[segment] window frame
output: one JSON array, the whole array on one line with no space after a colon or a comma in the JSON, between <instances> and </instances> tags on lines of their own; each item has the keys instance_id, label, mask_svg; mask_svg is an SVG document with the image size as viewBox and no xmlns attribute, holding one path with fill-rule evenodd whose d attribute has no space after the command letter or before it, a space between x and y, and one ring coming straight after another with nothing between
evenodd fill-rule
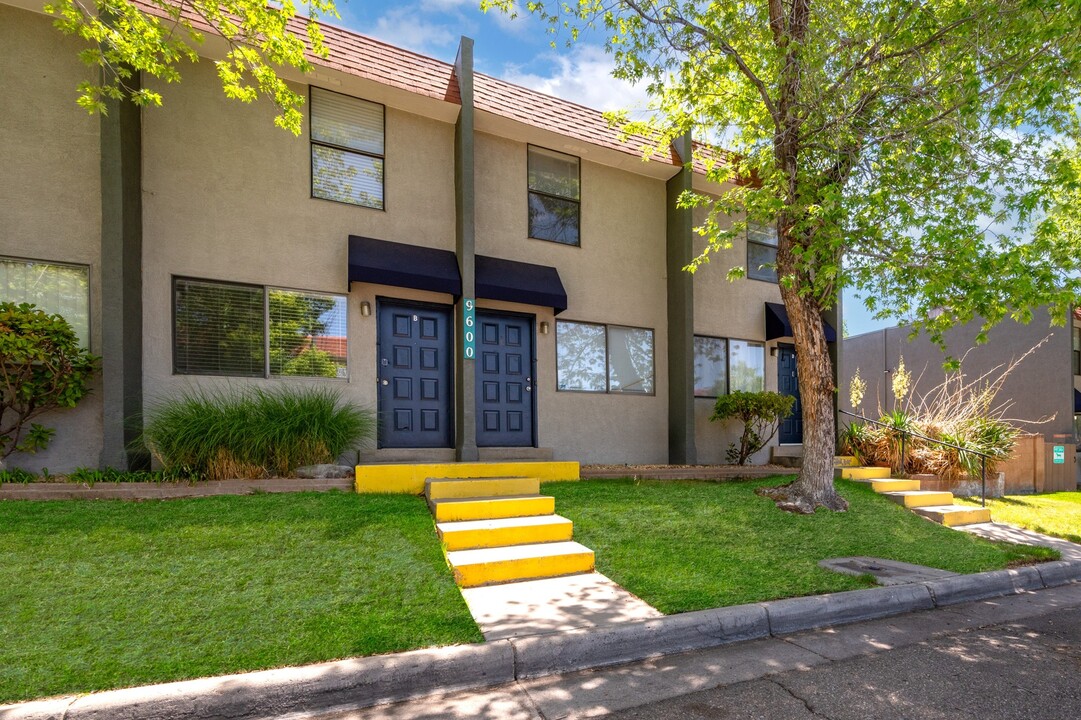
<instances>
[{"instance_id":1,"label":"window frame","mask_svg":"<svg viewBox=\"0 0 1081 720\"><path fill-rule=\"evenodd\" d=\"M581 247L582 237L582 207L582 161L581 157L531 143L527 143L526 183L527 189L527 202L526 213L528 238L567 247ZM532 229L529 219L529 196L535 194L565 202L574 202L578 209L577 218L577 243L567 243L545 238L535 237L532 233ZM530 185L530 170L529 162L532 149L542 150L576 160L577 173L578 199L573 199L534 189Z\"/></svg>"},{"instance_id":2,"label":"window frame","mask_svg":"<svg viewBox=\"0 0 1081 720\"><path fill-rule=\"evenodd\" d=\"M747 221L745 233L746 246L746 275L748 279L775 284L779 284L779 279L776 268L776 259L779 243L775 225L771 225ZM750 254L752 245L770 249L774 257L772 270L763 270L751 265ZM751 239L751 225L761 228L773 228L775 243L771 245L760 241Z\"/></svg>"},{"instance_id":3,"label":"window frame","mask_svg":"<svg viewBox=\"0 0 1081 720\"><path fill-rule=\"evenodd\" d=\"M386 105L373 101L315 85L309 85L308 100L309 169L310 189L310 198L356 207L387 212L387 162ZM314 139L312 131L312 119L311 115L312 101L312 94L314 90L334 94L379 106L382 111L382 126L381 131L383 142L384 155L379 155L352 148L347 147L324 141ZM315 195L315 169L314 146L324 147L351 154L381 160L383 164L382 193L381 207L377 207L319 196Z\"/></svg>"},{"instance_id":4,"label":"window frame","mask_svg":"<svg viewBox=\"0 0 1081 720\"><path fill-rule=\"evenodd\" d=\"M732 394L731 383L731 361L732 357L731 348L731 342L733 341L757 345L763 348L763 386L765 390L767 373L765 363L767 341L757 340L735 337L726 337L695 333L692 336L692 349L694 338L704 338L724 341L725 345L725 396ZM715 400L721 395L700 395L694 392L692 376L692 399Z\"/></svg>"},{"instance_id":5,"label":"window frame","mask_svg":"<svg viewBox=\"0 0 1081 720\"><path fill-rule=\"evenodd\" d=\"M555 339L556 392L592 395L636 396L655 397L657 393L656 350L656 332L654 328L613 323L605 323L564 319L556 319ZM560 388L559 341L559 326L562 323L590 326L604 328L604 366L605 390L589 390L566 388ZM620 390L611 390L611 383L610 362L611 358L610 345L610 328L647 331L651 334L651 392Z\"/></svg>"},{"instance_id":6,"label":"window frame","mask_svg":"<svg viewBox=\"0 0 1081 720\"><path fill-rule=\"evenodd\" d=\"M48 265L86 270L87 276L87 336L85 340L85 348L92 351L94 329L93 314L93 304L94 296L93 289L92 264L49 260L38 258L33 258L11 255L0 254L0 261L9 261L29 264ZM51 314L60 314L51 312L44 308L40 308Z\"/></svg>"},{"instance_id":7,"label":"window frame","mask_svg":"<svg viewBox=\"0 0 1081 720\"><path fill-rule=\"evenodd\" d=\"M172 375L186 377L222 377L252 380L293 380L350 382L351 365L349 357L349 303L347 294L310 290L280 286L180 275L171 275L171 285L172 349ZM263 373L259 375L237 375L218 373L200 373L182 372L177 369L177 323L176 290L178 280L208 284L260 289L262 291L263 321ZM270 292L274 290L312 295L322 295L337 298L342 298L345 311L344 323L346 332L345 376L282 375L270 373Z\"/></svg>"}]
</instances>

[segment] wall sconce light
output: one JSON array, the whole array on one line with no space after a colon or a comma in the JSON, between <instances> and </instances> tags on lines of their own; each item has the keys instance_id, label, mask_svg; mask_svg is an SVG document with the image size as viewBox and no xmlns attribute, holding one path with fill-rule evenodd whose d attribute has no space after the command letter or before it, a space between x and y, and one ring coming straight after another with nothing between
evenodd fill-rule
<instances>
[{"instance_id":1,"label":"wall sconce light","mask_svg":"<svg viewBox=\"0 0 1081 720\"><path fill-rule=\"evenodd\" d=\"M774 347L770 348L770 357L776 357L777 355L778 349L775 345Z\"/></svg>"},{"instance_id":2,"label":"wall sconce light","mask_svg":"<svg viewBox=\"0 0 1081 720\"><path fill-rule=\"evenodd\" d=\"M372 312L371 304L368 300L363 300L360 304L360 310L361 316L366 317L370 316Z\"/></svg>"},{"instance_id":3,"label":"wall sconce light","mask_svg":"<svg viewBox=\"0 0 1081 720\"><path fill-rule=\"evenodd\" d=\"M540 321L540 333L543 335L548 335L550 328L550 324L546 321Z\"/></svg>"}]
</instances>

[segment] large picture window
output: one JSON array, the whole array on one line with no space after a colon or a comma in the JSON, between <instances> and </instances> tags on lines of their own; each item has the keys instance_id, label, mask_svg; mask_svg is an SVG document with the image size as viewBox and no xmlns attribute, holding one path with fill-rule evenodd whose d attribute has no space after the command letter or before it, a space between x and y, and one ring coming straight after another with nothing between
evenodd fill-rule
<instances>
[{"instance_id":1,"label":"large picture window","mask_svg":"<svg viewBox=\"0 0 1081 720\"><path fill-rule=\"evenodd\" d=\"M765 348L764 343L704 336L694 336L694 396L699 397L716 397L736 391L757 392L765 389Z\"/></svg>"},{"instance_id":2,"label":"large picture window","mask_svg":"<svg viewBox=\"0 0 1081 720\"><path fill-rule=\"evenodd\" d=\"M176 278L174 282L174 370L177 374L218 375L241 377L277 377L282 376L343 378L347 376L346 302L344 296L199 280Z\"/></svg>"},{"instance_id":3,"label":"large picture window","mask_svg":"<svg viewBox=\"0 0 1081 720\"><path fill-rule=\"evenodd\" d=\"M384 126L384 106L319 88L312 87L310 110L311 138L312 193L313 197L379 209L384 209L384 165L385 159Z\"/></svg>"},{"instance_id":4,"label":"large picture window","mask_svg":"<svg viewBox=\"0 0 1081 720\"><path fill-rule=\"evenodd\" d=\"M749 278L766 281L773 282L778 282L776 267L778 240L775 226L749 222L747 229L747 273Z\"/></svg>"},{"instance_id":5,"label":"large picture window","mask_svg":"<svg viewBox=\"0 0 1081 720\"><path fill-rule=\"evenodd\" d=\"M654 394L654 344L653 331L649 329L564 321L558 321L556 325L557 345L557 389L563 391Z\"/></svg>"},{"instance_id":6,"label":"large picture window","mask_svg":"<svg viewBox=\"0 0 1081 720\"><path fill-rule=\"evenodd\" d=\"M50 314L60 315L71 325L83 347L90 347L89 268L83 265L73 265L0 257L0 301L32 304Z\"/></svg>"},{"instance_id":7,"label":"large picture window","mask_svg":"<svg viewBox=\"0 0 1081 720\"><path fill-rule=\"evenodd\" d=\"M572 245L579 245L580 205L580 160L576 157L533 146L528 146L528 213L529 237Z\"/></svg>"}]
</instances>

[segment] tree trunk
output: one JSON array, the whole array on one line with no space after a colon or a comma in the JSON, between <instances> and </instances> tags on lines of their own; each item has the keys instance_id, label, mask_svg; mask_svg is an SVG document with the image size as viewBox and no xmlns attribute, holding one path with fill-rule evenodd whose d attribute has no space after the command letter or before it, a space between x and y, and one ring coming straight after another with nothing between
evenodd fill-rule
<instances>
[{"instance_id":1,"label":"tree trunk","mask_svg":"<svg viewBox=\"0 0 1081 720\"><path fill-rule=\"evenodd\" d=\"M803 464L796 481L780 487L763 489L761 493L774 499L780 508L801 513L813 513L818 506L840 511L847 509L847 502L837 493L833 483L835 443L835 422L833 406L834 382L832 363L829 355L818 303L812 298L782 284L781 292L793 331L796 349L798 378L802 407L803 431Z\"/></svg>"}]
</instances>

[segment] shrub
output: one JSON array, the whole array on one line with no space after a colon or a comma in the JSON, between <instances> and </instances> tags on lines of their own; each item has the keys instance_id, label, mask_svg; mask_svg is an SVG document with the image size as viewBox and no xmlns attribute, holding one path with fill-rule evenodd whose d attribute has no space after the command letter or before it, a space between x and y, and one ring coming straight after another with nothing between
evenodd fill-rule
<instances>
[{"instance_id":1,"label":"shrub","mask_svg":"<svg viewBox=\"0 0 1081 720\"><path fill-rule=\"evenodd\" d=\"M341 403L339 392L323 387L282 387L271 391L258 388L221 391L194 390L160 403L151 411L144 432L146 444L167 470L190 476L216 480L243 477L286 476L302 465L334 462L345 450L372 436L375 428L374 415L368 410Z\"/></svg>"},{"instance_id":2,"label":"shrub","mask_svg":"<svg viewBox=\"0 0 1081 720\"><path fill-rule=\"evenodd\" d=\"M77 336L68 322L58 315L51 315L32 305L0 302L0 461L15 452L35 452L46 447L56 430L31 421L44 413L61 408L73 408L88 391L87 384L93 373L96 359L86 350L80 348Z\"/></svg>"},{"instance_id":3,"label":"shrub","mask_svg":"<svg viewBox=\"0 0 1081 720\"><path fill-rule=\"evenodd\" d=\"M731 443L727 452L727 457L730 462L744 465L749 457L763 448L775 434L781 420L791 413L795 398L772 391L754 392L736 391L730 394L718 397L710 421L719 421L735 419L744 423L738 448L735 443Z\"/></svg>"}]
</instances>

